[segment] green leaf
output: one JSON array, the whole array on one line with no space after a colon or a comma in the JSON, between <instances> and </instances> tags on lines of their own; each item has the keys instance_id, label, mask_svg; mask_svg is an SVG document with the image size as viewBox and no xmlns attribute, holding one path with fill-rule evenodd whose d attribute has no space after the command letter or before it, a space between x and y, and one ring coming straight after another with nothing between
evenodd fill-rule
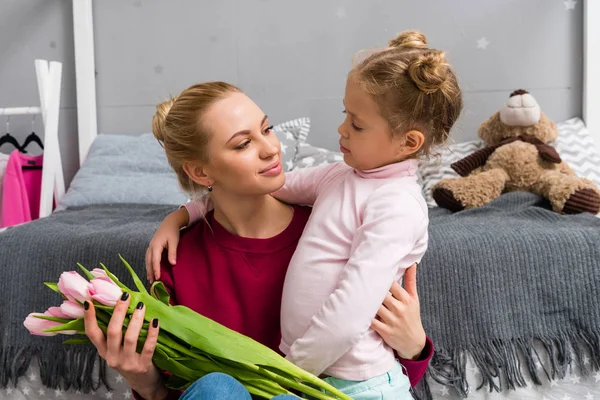
<instances>
[{"instance_id":1,"label":"green leaf","mask_svg":"<svg viewBox=\"0 0 600 400\"><path fill-rule=\"evenodd\" d=\"M57 293L62 294L59 289L57 283L48 282L44 282L45 285Z\"/></svg>"},{"instance_id":2,"label":"green leaf","mask_svg":"<svg viewBox=\"0 0 600 400\"><path fill-rule=\"evenodd\" d=\"M100 263L100 265L104 270L107 274L109 278L123 290L126 291L130 292L131 290L118 279L115 275L111 273L103 263Z\"/></svg>"},{"instance_id":3,"label":"green leaf","mask_svg":"<svg viewBox=\"0 0 600 400\"><path fill-rule=\"evenodd\" d=\"M89 280L91 280L95 278L95 276L81 264L79 263L77 263L78 267L82 270L88 279Z\"/></svg>"},{"instance_id":4,"label":"green leaf","mask_svg":"<svg viewBox=\"0 0 600 400\"><path fill-rule=\"evenodd\" d=\"M91 340L87 337L82 337L78 338L74 338L68 339L62 342L64 344L71 344L75 345L80 344L86 344L91 343Z\"/></svg>"},{"instance_id":5,"label":"green leaf","mask_svg":"<svg viewBox=\"0 0 600 400\"><path fill-rule=\"evenodd\" d=\"M140 293L148 294L144 284L141 281L133 269L127 261L119 254L119 257L126 267L131 275L135 285Z\"/></svg>"},{"instance_id":6,"label":"green leaf","mask_svg":"<svg viewBox=\"0 0 600 400\"><path fill-rule=\"evenodd\" d=\"M83 317L79 319L70 321L70 322L57 326L50 328L44 330L44 332L54 332L68 330L74 330L80 332L85 330L84 322Z\"/></svg>"},{"instance_id":7,"label":"green leaf","mask_svg":"<svg viewBox=\"0 0 600 400\"><path fill-rule=\"evenodd\" d=\"M50 321L57 322L64 324L69 322L73 320L72 319L60 318L52 316L44 315L35 315L36 318Z\"/></svg>"},{"instance_id":8,"label":"green leaf","mask_svg":"<svg viewBox=\"0 0 600 400\"><path fill-rule=\"evenodd\" d=\"M253 366L255 369L263 366L269 367L270 371L263 368L260 374L279 381L315 396L319 399L318 391L322 397L323 393L304 384L296 385L298 381L313 385L343 399L349 399L349 397L330 385L286 360L274 351L248 337L227 328L183 306L175 306L169 307L151 296L141 293L132 293L131 304L135 304L139 301L143 301L146 306L145 319L149 321L156 316L161 322L161 333L166 331L180 343L185 343L192 348L199 349L204 353L220 359ZM176 349L185 353L185 347ZM282 371L282 376L272 371ZM290 376L295 378L290 380Z\"/></svg>"},{"instance_id":9,"label":"green leaf","mask_svg":"<svg viewBox=\"0 0 600 400\"><path fill-rule=\"evenodd\" d=\"M150 294L155 298L160 301L164 304L170 306L170 296L164 285L164 283L160 281L155 281L152 285L150 290Z\"/></svg>"},{"instance_id":10,"label":"green leaf","mask_svg":"<svg viewBox=\"0 0 600 400\"><path fill-rule=\"evenodd\" d=\"M144 320L149 323L154 317L160 320L161 328L153 361L161 369L171 372L176 376L184 380L193 381L210 372L225 372L235 377L245 384L251 392L258 395L287 393L287 389L295 389L319 399L351 399L350 397L313 375L303 370L282 357L274 351L250 338L232 330L183 306L170 306L162 301L159 293L154 293L154 297L148 293L130 265L120 256L140 291L130 293L131 297L128 314L132 314L138 302L143 302L146 306ZM104 313L112 315L112 311L98 310ZM130 322L126 319L123 326ZM147 336L147 331L143 330L143 334Z\"/></svg>"}]
</instances>

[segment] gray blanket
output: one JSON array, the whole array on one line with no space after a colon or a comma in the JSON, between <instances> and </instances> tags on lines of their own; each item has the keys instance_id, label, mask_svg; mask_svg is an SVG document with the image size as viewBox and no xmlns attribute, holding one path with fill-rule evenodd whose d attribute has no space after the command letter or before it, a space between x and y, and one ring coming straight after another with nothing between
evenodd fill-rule
<instances>
[{"instance_id":1,"label":"gray blanket","mask_svg":"<svg viewBox=\"0 0 600 400\"><path fill-rule=\"evenodd\" d=\"M482 384L497 390L505 387L524 385L523 374L532 374L533 382L541 382L535 368L534 341L540 341L548 352L550 362L545 368L550 379L561 378L569 365L576 363L584 370L600 370L600 219L589 215L561 216L547 209L547 204L535 196L524 193L505 194L488 207L453 214L441 209L432 209L430 217L430 247L419 269L418 279L424 326L437 347L427 377L417 390L418 397L429 397L427 379L434 379L466 395L468 388L465 378L465 354L470 353L481 372ZM33 355L39 357L43 383L49 386L87 390L98 385L98 375L91 370L97 356L91 347L61 346L62 338L39 338L29 335L22 325L25 316L31 311L41 311L60 302L58 296L42 285L42 281L56 281L61 271L75 269L77 261L92 269L101 261L122 278L128 277L116 254L121 253L144 279L144 255L147 244L158 224L173 207L143 205L90 207L56 213L47 218L0 233L0 267L4 273L0 286L0 388L13 383L26 369ZM580 356L584 351L590 355L590 364L584 365Z\"/></svg>"},{"instance_id":2,"label":"gray blanket","mask_svg":"<svg viewBox=\"0 0 600 400\"><path fill-rule=\"evenodd\" d=\"M54 213L50 217L12 228L0 234L0 268L3 278L0 283L0 387L15 384L17 380L26 370L33 355L38 357L42 382L51 388L76 389L85 391L94 390L101 384L108 385L104 378L105 366L101 362L99 372L93 372L97 355L93 346L65 346L61 344L66 336L46 337L31 336L22 324L29 312L44 312L49 306L61 304L61 298L42 284L46 281L56 282L62 271L78 270L78 262L90 269L98 267L101 261L130 287L135 287L118 256L119 252L132 265L140 277L146 282L144 257L149 241L160 222L175 207L150 205L116 205L111 206L94 206Z\"/></svg>"},{"instance_id":3,"label":"gray blanket","mask_svg":"<svg viewBox=\"0 0 600 400\"><path fill-rule=\"evenodd\" d=\"M465 377L465 354L470 353L481 374L481 384L492 390L525 386L524 374L529 374L534 383L540 384L539 370L534 365L540 360L533 347L534 341L540 341L551 362L541 363L548 379L562 378L567 368L575 363L586 373L600 368L600 218L591 215L563 216L548 210L548 204L539 197L526 193L511 193L504 195L488 206L454 214L442 209L431 209L430 214L430 246L419 268L418 283L424 327L437 348L427 376L456 389L458 393L466 397L468 387ZM418 392L428 398L427 381L423 380ZM581 362L583 352L590 355L590 365Z\"/></svg>"}]
</instances>

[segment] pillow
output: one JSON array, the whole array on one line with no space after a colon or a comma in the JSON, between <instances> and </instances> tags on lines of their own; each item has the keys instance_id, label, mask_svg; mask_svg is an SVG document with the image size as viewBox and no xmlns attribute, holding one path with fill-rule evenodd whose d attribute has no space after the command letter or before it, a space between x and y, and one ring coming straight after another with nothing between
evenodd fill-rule
<instances>
[{"instance_id":1,"label":"pillow","mask_svg":"<svg viewBox=\"0 0 600 400\"><path fill-rule=\"evenodd\" d=\"M144 134L137 136L105 134L101 134L96 137L82 166L75 176L67 192L61 200L57 211L71 207L95 204L126 203L151 204L181 204L187 201L188 197L180 188L175 174L169 165L162 147L152 134Z\"/></svg>"},{"instance_id":2,"label":"pillow","mask_svg":"<svg viewBox=\"0 0 600 400\"><path fill-rule=\"evenodd\" d=\"M176 176L169 165L162 147L152 134L143 134L138 136L106 134L100 134L94 141L83 165L75 176L67 192L60 201L57 211L71 207L95 204L135 203L140 204L169 204L178 205L186 202L188 197L179 186ZM300 145L306 140L310 127L310 118L299 118L274 126L274 131L281 143L283 170L291 169Z\"/></svg>"},{"instance_id":3,"label":"pillow","mask_svg":"<svg viewBox=\"0 0 600 400\"><path fill-rule=\"evenodd\" d=\"M573 170L578 176L586 178L590 180L600 187L600 154L595 143L583 121L579 118L574 118L557 124L559 132L557 139L552 144L556 149L561 157Z\"/></svg>"},{"instance_id":4,"label":"pillow","mask_svg":"<svg viewBox=\"0 0 600 400\"><path fill-rule=\"evenodd\" d=\"M288 121L281 124L275 125L273 129L279 140L281 145L282 164L285 172L294 168L294 161L296 158L301 144L305 144L310 128L310 118L299 118Z\"/></svg>"},{"instance_id":5,"label":"pillow","mask_svg":"<svg viewBox=\"0 0 600 400\"><path fill-rule=\"evenodd\" d=\"M579 176L589 179L600 187L600 156L597 152L597 148L584 123L580 118L574 118L563 122L557 123L558 133L557 139L549 144L554 146L561 157L573 170ZM442 179L458 177L458 174L449 166L453 163L486 146L480 139L473 141L451 145L439 151L440 155L429 160L422 160L419 164L419 173L422 180L424 193L427 203L430 207L438 207L431 195L431 188Z\"/></svg>"},{"instance_id":6,"label":"pillow","mask_svg":"<svg viewBox=\"0 0 600 400\"><path fill-rule=\"evenodd\" d=\"M339 152L335 152L327 149L312 146L306 143L301 143L299 146L299 150L293 164L292 170L298 168L303 168L322 165L343 161L343 154Z\"/></svg>"}]
</instances>

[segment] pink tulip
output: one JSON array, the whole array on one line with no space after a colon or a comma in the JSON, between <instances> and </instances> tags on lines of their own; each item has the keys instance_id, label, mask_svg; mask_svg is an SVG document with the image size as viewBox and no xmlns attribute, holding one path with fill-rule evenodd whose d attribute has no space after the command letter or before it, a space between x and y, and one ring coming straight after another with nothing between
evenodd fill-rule
<instances>
[{"instance_id":1,"label":"pink tulip","mask_svg":"<svg viewBox=\"0 0 600 400\"><path fill-rule=\"evenodd\" d=\"M48 314L54 317L68 319L72 319L69 315L65 314L61 309L61 307L50 307L47 311Z\"/></svg>"},{"instance_id":2,"label":"pink tulip","mask_svg":"<svg viewBox=\"0 0 600 400\"><path fill-rule=\"evenodd\" d=\"M84 312L83 306L74 301L68 300L61 303L60 309L65 316L70 319L76 319L83 318Z\"/></svg>"},{"instance_id":3,"label":"pink tulip","mask_svg":"<svg viewBox=\"0 0 600 400\"><path fill-rule=\"evenodd\" d=\"M51 316L50 312L46 311L45 313L32 313L28 315L24 322L24 325L28 330L31 334L41 336L54 336L58 334L63 334L70 335L78 333L73 330L69 330L53 332L44 332L45 328L46 329L52 328L56 326L62 325L62 323L58 322L41 319L36 317L36 315L40 316L44 315Z\"/></svg>"},{"instance_id":4,"label":"pink tulip","mask_svg":"<svg viewBox=\"0 0 600 400\"><path fill-rule=\"evenodd\" d=\"M122 294L121 288L111 281L109 282L100 278L91 280L89 287L89 294L93 300L95 300L106 306L115 306Z\"/></svg>"},{"instance_id":5,"label":"pink tulip","mask_svg":"<svg viewBox=\"0 0 600 400\"><path fill-rule=\"evenodd\" d=\"M68 272L63 272L59 278L58 287L61 293L67 297L71 301L77 300L83 302L90 299L89 291L88 290L89 282L76 272L74 271L70 271Z\"/></svg>"},{"instance_id":6,"label":"pink tulip","mask_svg":"<svg viewBox=\"0 0 600 400\"><path fill-rule=\"evenodd\" d=\"M108 276L104 270L99 268L96 268L91 271L90 272L94 275L96 279L102 279L111 282L113 282L111 278L109 277Z\"/></svg>"}]
</instances>

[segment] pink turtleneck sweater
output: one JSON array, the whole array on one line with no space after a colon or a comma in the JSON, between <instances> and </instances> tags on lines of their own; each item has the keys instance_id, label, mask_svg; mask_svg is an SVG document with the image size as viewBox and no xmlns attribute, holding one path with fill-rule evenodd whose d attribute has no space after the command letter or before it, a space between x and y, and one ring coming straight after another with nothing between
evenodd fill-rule
<instances>
[{"instance_id":1,"label":"pink turtleneck sweater","mask_svg":"<svg viewBox=\"0 0 600 400\"><path fill-rule=\"evenodd\" d=\"M405 269L422 258L427 248L428 212L416 175L417 160L409 160L368 171L357 171L343 163L298 170L287 173L284 187L272 195L279 199L292 204L313 205L313 210L289 266L284 284L281 313L282 342L279 349L295 364L316 375L324 374L343 379L361 381L388 372L394 366L394 352L370 326L392 283L401 279ZM187 205L191 221L198 219L207 206L194 202Z\"/></svg>"}]
</instances>

